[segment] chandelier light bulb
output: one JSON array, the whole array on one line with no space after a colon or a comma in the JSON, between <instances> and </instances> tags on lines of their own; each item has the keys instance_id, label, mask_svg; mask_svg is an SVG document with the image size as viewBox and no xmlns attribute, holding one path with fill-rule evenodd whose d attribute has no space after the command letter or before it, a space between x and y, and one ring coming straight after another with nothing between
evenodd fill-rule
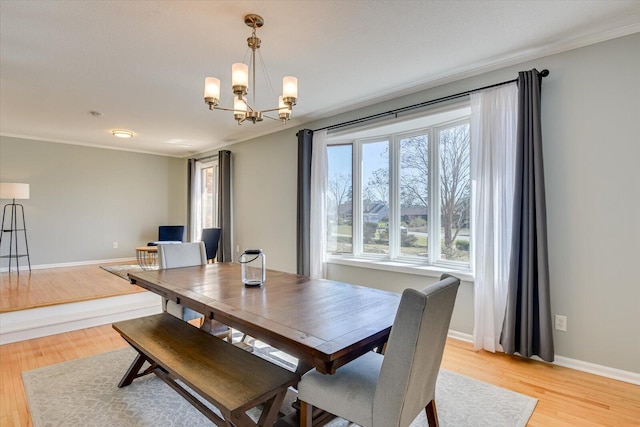
<instances>
[{"instance_id":1,"label":"chandelier light bulb","mask_svg":"<svg viewBox=\"0 0 640 427\"><path fill-rule=\"evenodd\" d=\"M298 94L298 85L297 78L292 76L285 76L283 79L283 98L297 98Z\"/></svg>"},{"instance_id":2,"label":"chandelier light bulb","mask_svg":"<svg viewBox=\"0 0 640 427\"><path fill-rule=\"evenodd\" d=\"M220 98L220 80L214 77L207 77L205 81L205 91L204 98L205 96L205 101L209 104L217 105Z\"/></svg>"},{"instance_id":3,"label":"chandelier light bulb","mask_svg":"<svg viewBox=\"0 0 640 427\"><path fill-rule=\"evenodd\" d=\"M240 122L246 118L247 109L247 105L246 104L239 96L235 96L234 99L234 118L238 121Z\"/></svg>"},{"instance_id":4,"label":"chandelier light bulb","mask_svg":"<svg viewBox=\"0 0 640 427\"><path fill-rule=\"evenodd\" d=\"M234 63L232 66L232 84L234 93L238 94L238 92L241 87L242 94L246 94L247 89L248 85L248 65L241 63Z\"/></svg>"}]
</instances>

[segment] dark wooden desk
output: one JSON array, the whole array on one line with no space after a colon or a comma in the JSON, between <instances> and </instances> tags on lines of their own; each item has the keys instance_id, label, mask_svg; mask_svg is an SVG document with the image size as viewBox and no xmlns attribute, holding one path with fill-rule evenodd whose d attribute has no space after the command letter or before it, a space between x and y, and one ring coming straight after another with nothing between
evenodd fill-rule
<instances>
[{"instance_id":1,"label":"dark wooden desk","mask_svg":"<svg viewBox=\"0 0 640 427\"><path fill-rule=\"evenodd\" d=\"M299 359L298 372L302 373L314 367L320 372L332 374L341 366L386 342L400 301L400 294L328 280L318 280L283 272L268 270L265 284L259 288L249 288L242 285L240 265L228 263L218 263L211 265L139 272L129 274L132 282L146 289L184 305L252 336Z\"/></svg>"}]
</instances>

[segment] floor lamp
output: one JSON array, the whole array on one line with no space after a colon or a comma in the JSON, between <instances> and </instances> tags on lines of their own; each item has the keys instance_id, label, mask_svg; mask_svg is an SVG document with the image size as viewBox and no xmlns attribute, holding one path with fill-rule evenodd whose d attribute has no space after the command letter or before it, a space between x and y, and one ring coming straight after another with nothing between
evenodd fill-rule
<instances>
[{"instance_id":1,"label":"floor lamp","mask_svg":"<svg viewBox=\"0 0 640 427\"><path fill-rule=\"evenodd\" d=\"M21 183L0 183L0 199L11 199L12 203L4 205L2 220L2 226L0 234L0 250L2 247L2 242L6 240L5 233L9 235L9 255L0 255L0 258L9 258L9 274L11 271L11 263L14 258L16 262L16 269L19 275L19 260L22 256L27 258L29 269L31 271L29 254L23 205L14 203L16 199L29 199L29 184ZM18 250L18 242L19 232L23 233L25 252L21 254ZM20 216L22 220L22 224L18 222ZM6 214L9 209L9 215ZM5 222L8 218L8 224Z\"/></svg>"}]
</instances>

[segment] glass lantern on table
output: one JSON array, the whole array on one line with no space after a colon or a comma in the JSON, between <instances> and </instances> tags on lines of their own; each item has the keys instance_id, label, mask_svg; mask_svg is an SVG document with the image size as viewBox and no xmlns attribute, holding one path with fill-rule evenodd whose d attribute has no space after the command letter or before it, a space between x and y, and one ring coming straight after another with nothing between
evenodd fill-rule
<instances>
[{"instance_id":1,"label":"glass lantern on table","mask_svg":"<svg viewBox=\"0 0 640 427\"><path fill-rule=\"evenodd\" d=\"M261 249L247 249L239 256L239 263L241 264L242 276L242 281L244 285L249 287L262 286L266 279L265 256Z\"/></svg>"}]
</instances>

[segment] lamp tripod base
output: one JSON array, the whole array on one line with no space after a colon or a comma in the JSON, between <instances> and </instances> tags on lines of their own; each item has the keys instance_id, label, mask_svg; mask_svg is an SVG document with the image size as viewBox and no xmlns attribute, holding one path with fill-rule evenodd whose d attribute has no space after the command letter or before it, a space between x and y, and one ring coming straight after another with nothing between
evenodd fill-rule
<instances>
[{"instance_id":1,"label":"lamp tripod base","mask_svg":"<svg viewBox=\"0 0 640 427\"><path fill-rule=\"evenodd\" d=\"M2 242L7 240L5 233L9 234L9 254L0 256L0 258L7 258L9 262L8 265L8 270L11 274L11 265L14 258L16 268L18 275L20 272L19 259L25 257L27 258L29 270L31 273L31 269L24 213L23 205L15 203L15 199L13 199L13 203L5 205L3 210L2 223L0 231L0 250L2 247ZM25 254L18 251L18 232L23 232L23 237L25 249ZM20 211L22 222L20 226L18 222L18 211ZM9 219L9 224L5 225L5 219ZM10 213L7 217L7 208L9 208Z\"/></svg>"}]
</instances>

